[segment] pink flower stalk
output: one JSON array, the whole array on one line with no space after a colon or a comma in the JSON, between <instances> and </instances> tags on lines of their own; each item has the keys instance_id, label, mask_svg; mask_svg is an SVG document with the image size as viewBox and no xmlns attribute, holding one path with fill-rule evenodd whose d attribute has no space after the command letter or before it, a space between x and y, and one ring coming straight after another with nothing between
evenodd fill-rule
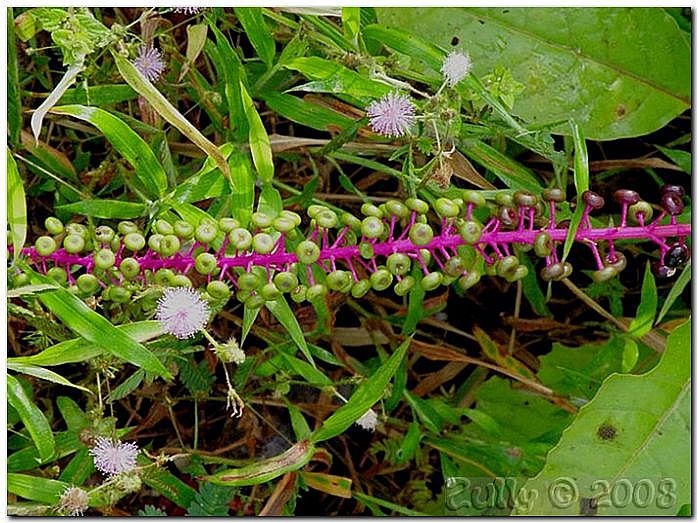
<instances>
[{"instance_id":1,"label":"pink flower stalk","mask_svg":"<svg viewBox=\"0 0 698 523\"><path fill-rule=\"evenodd\" d=\"M376 133L391 137L397 137L402 136L408 133L414 122L415 107L408 96L397 92L390 92L379 100L371 103L367 108L367 115L370 120L370 124L372 128Z\"/></svg>"},{"instance_id":2,"label":"pink flower stalk","mask_svg":"<svg viewBox=\"0 0 698 523\"><path fill-rule=\"evenodd\" d=\"M205 326L208 321L210 313L210 307L198 291L184 287L166 288L163 295L157 304L156 318L161 324L164 331L180 339L192 337Z\"/></svg>"},{"instance_id":3,"label":"pink flower stalk","mask_svg":"<svg viewBox=\"0 0 698 523\"><path fill-rule=\"evenodd\" d=\"M133 63L140 73L151 82L156 82L164 71L166 67L161 55L160 51L151 46L141 45L139 49L139 54Z\"/></svg>"},{"instance_id":4,"label":"pink flower stalk","mask_svg":"<svg viewBox=\"0 0 698 523\"><path fill-rule=\"evenodd\" d=\"M104 437L98 437L94 446L90 449L90 453L93 457L95 467L101 472L107 475L112 476L135 469L136 465L136 459L139 452L138 446L134 443L126 443Z\"/></svg>"}]
</instances>

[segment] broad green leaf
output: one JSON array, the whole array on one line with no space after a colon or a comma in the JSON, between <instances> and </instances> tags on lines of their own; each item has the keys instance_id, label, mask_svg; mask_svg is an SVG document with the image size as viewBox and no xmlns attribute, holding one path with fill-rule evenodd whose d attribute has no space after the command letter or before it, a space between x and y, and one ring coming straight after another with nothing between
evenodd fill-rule
<instances>
[{"instance_id":1,"label":"broad green leaf","mask_svg":"<svg viewBox=\"0 0 698 523\"><path fill-rule=\"evenodd\" d=\"M64 466L60 473L59 480L74 485L83 485L87 479L95 470L93 457L90 453L88 448L82 448L76 452L72 459Z\"/></svg>"},{"instance_id":2,"label":"broad green leaf","mask_svg":"<svg viewBox=\"0 0 698 523\"><path fill-rule=\"evenodd\" d=\"M78 75L85 69L84 62L84 55L77 62L71 65L59 82L53 90L40 106L36 109L32 115L30 124L34 138L38 141L44 117L58 101L72 84L74 83Z\"/></svg>"},{"instance_id":3,"label":"broad green leaf","mask_svg":"<svg viewBox=\"0 0 698 523\"><path fill-rule=\"evenodd\" d=\"M131 87L148 101L156 112L183 134L206 154L214 159L219 168L226 178L230 181L231 175L227 162L217 147L212 143L164 97L154 85L142 75L132 63L117 54L112 54L118 69L124 79Z\"/></svg>"},{"instance_id":4,"label":"broad green leaf","mask_svg":"<svg viewBox=\"0 0 698 523\"><path fill-rule=\"evenodd\" d=\"M262 189L260 193L257 211L263 214L265 214L271 217L276 217L283 209L283 203L280 191L271 185L267 184L262 187Z\"/></svg>"},{"instance_id":5,"label":"broad green leaf","mask_svg":"<svg viewBox=\"0 0 698 523\"><path fill-rule=\"evenodd\" d=\"M281 454L240 468L223 470L211 476L205 476L206 480L214 484L232 486L249 486L268 482L286 473L300 469L307 464L315 453L315 447L310 440L302 440Z\"/></svg>"},{"instance_id":6,"label":"broad green leaf","mask_svg":"<svg viewBox=\"0 0 698 523\"><path fill-rule=\"evenodd\" d=\"M261 7L235 7L234 12L242 26L252 45L268 68L272 66L275 54L275 42L273 37L263 18Z\"/></svg>"},{"instance_id":7,"label":"broad green leaf","mask_svg":"<svg viewBox=\"0 0 698 523\"><path fill-rule=\"evenodd\" d=\"M188 507L196 497L196 491L190 486L169 471L162 467L147 466L154 463L141 453L138 457L138 464L144 467L141 476L145 484L176 504L181 507Z\"/></svg>"},{"instance_id":8,"label":"broad green leaf","mask_svg":"<svg viewBox=\"0 0 698 523\"><path fill-rule=\"evenodd\" d=\"M13 473L7 473L7 490L16 495L28 500L41 502L53 505L59 501L61 495L70 485L64 482L36 476Z\"/></svg>"},{"instance_id":9,"label":"broad green leaf","mask_svg":"<svg viewBox=\"0 0 698 523\"><path fill-rule=\"evenodd\" d=\"M145 377L145 372L141 369L138 370L117 386L111 391L107 398L107 402L112 402L117 401L125 397L136 389L142 382Z\"/></svg>"},{"instance_id":10,"label":"broad green leaf","mask_svg":"<svg viewBox=\"0 0 698 523\"><path fill-rule=\"evenodd\" d=\"M136 176L150 197L163 196L167 188L167 178L164 169L150 148L141 137L119 118L100 108L77 105L54 107L51 112L55 114L69 115L92 124L100 130L114 147L134 168Z\"/></svg>"},{"instance_id":11,"label":"broad green leaf","mask_svg":"<svg viewBox=\"0 0 698 523\"><path fill-rule=\"evenodd\" d=\"M84 387L74 384L59 374L44 368L26 364L7 362L7 369L18 373L25 374L66 386L78 389L88 393L92 393L92 391Z\"/></svg>"},{"instance_id":12,"label":"broad green leaf","mask_svg":"<svg viewBox=\"0 0 698 523\"><path fill-rule=\"evenodd\" d=\"M56 206L55 210L58 212L63 212L76 215L81 215L107 219L132 219L148 215L148 208L145 204L114 200L94 200L85 200L69 204Z\"/></svg>"},{"instance_id":13,"label":"broad green leaf","mask_svg":"<svg viewBox=\"0 0 698 523\"><path fill-rule=\"evenodd\" d=\"M663 9L651 8L512 8L464 7L454 8L429 7L425 8L376 8L379 22L393 29L400 29L444 49L452 49L451 41L457 38L461 43L459 48L469 53L473 61L473 71L478 77L490 73L499 65L510 69L514 79L527 87L514 104L514 114L531 124L542 125L574 118L589 139L604 140L643 135L658 129L690 106L690 40ZM409 39L400 44L399 52L424 61L430 73L439 71L440 62L433 59L433 54L419 48ZM569 130L564 124L553 129L567 135ZM394 46L386 35L381 35L387 46ZM368 38L370 31L366 27L363 37Z\"/></svg>"},{"instance_id":14,"label":"broad green leaf","mask_svg":"<svg viewBox=\"0 0 698 523\"><path fill-rule=\"evenodd\" d=\"M353 43L355 47L358 47L358 37L360 30L360 17L361 7L346 7L346 6L342 8L342 24L345 37Z\"/></svg>"},{"instance_id":15,"label":"broad green leaf","mask_svg":"<svg viewBox=\"0 0 698 523\"><path fill-rule=\"evenodd\" d=\"M302 440L307 440L311 434L311 430L305 418L299 408L289 402L287 402L287 406L292 426L297 439Z\"/></svg>"},{"instance_id":16,"label":"broad green leaf","mask_svg":"<svg viewBox=\"0 0 698 523\"><path fill-rule=\"evenodd\" d=\"M559 443L550 452L545 466L538 476L527 481L523 488L542 493L560 477L570 478L572 487L568 489L570 503L555 503L556 498L545 495L538 496L525 513L520 506L517 514L566 516L579 515L591 502L596 508L594 515L651 516L674 515L682 505L691 502L691 325L689 320L671 333L661 360L653 370L641 375L612 375L605 381L592 401L582 407L573 423L565 430ZM610 497L621 482L631 481L630 489L643 478L650 482L652 490L657 493L650 503L614 503ZM600 488L600 482L607 482L609 489Z\"/></svg>"},{"instance_id":17,"label":"broad green leaf","mask_svg":"<svg viewBox=\"0 0 698 523\"><path fill-rule=\"evenodd\" d=\"M331 129L343 129L353 124L354 120L337 112L288 94L272 91L259 93L259 98L263 100L269 108L292 121L316 130L327 131Z\"/></svg>"},{"instance_id":18,"label":"broad green leaf","mask_svg":"<svg viewBox=\"0 0 698 523\"><path fill-rule=\"evenodd\" d=\"M136 99L139 95L128 84L110 84L89 86L86 84L68 89L58 101L63 105L68 105L75 104L102 107L106 105L114 105L126 101Z\"/></svg>"},{"instance_id":19,"label":"broad green leaf","mask_svg":"<svg viewBox=\"0 0 698 523\"><path fill-rule=\"evenodd\" d=\"M24 389L15 377L7 375L7 390L8 402L17 412L24 425L28 431L42 460L47 460L54 454L56 445L52 431L48 421L43 413L30 397L28 397Z\"/></svg>"},{"instance_id":20,"label":"broad green leaf","mask_svg":"<svg viewBox=\"0 0 698 523\"><path fill-rule=\"evenodd\" d=\"M61 288L42 293L38 296L41 302L67 326L73 331L88 341L105 349L111 354L149 372L167 379L172 379L172 375L164 366L156 356L141 344L133 340L122 331L118 329L102 316L91 309L81 300L65 289ZM50 283L49 278L38 274L27 268L30 279L33 283Z\"/></svg>"},{"instance_id":21,"label":"broad green leaf","mask_svg":"<svg viewBox=\"0 0 698 523\"><path fill-rule=\"evenodd\" d=\"M676 300L682 293L684 289L691 279L691 260L689 259L681 274L673 284L669 293L656 319L655 324L658 324L664 317Z\"/></svg>"},{"instance_id":22,"label":"broad green leaf","mask_svg":"<svg viewBox=\"0 0 698 523\"><path fill-rule=\"evenodd\" d=\"M498 151L494 148L479 140L469 140L466 146L462 150L465 155L473 161L490 170L509 188L519 190L525 190L537 194L541 192L543 188L533 172L519 163Z\"/></svg>"},{"instance_id":23,"label":"broad green leaf","mask_svg":"<svg viewBox=\"0 0 698 523\"><path fill-rule=\"evenodd\" d=\"M384 394L389 382L397 370L404 357L411 343L411 338L407 338L381 366L355 390L348 402L337 410L323 422L322 426L312 435L311 441L316 443L330 439L344 432L358 419L366 413Z\"/></svg>"},{"instance_id":24,"label":"broad green leaf","mask_svg":"<svg viewBox=\"0 0 698 523\"><path fill-rule=\"evenodd\" d=\"M690 175L692 172L692 156L690 152L685 151L677 149L672 149L665 147L660 146L656 146L659 151L660 151L668 157L679 167L685 172Z\"/></svg>"},{"instance_id":25,"label":"broad green leaf","mask_svg":"<svg viewBox=\"0 0 698 523\"><path fill-rule=\"evenodd\" d=\"M16 163L9 148L6 153L7 185L7 219L11 234L12 244L14 248L14 252L13 256L16 261L25 243L27 231L27 216L25 192L23 182L19 174Z\"/></svg>"},{"instance_id":26,"label":"broad green leaf","mask_svg":"<svg viewBox=\"0 0 698 523\"><path fill-rule=\"evenodd\" d=\"M568 231L563 249L562 262L566 259L574 243L577 232L586 206L583 201L582 196L585 191L589 189L589 173L588 156L585 138L581 130L575 121L570 120L574 144L574 179L577 198L577 206L573 215Z\"/></svg>"},{"instance_id":27,"label":"broad green leaf","mask_svg":"<svg viewBox=\"0 0 698 523\"><path fill-rule=\"evenodd\" d=\"M285 296L265 304L267 308L281 324L286 330L303 354L313 367L315 367L314 361L308 347L305 337L296 317L285 298Z\"/></svg>"},{"instance_id":28,"label":"broad green leaf","mask_svg":"<svg viewBox=\"0 0 698 523\"><path fill-rule=\"evenodd\" d=\"M262 182L269 183L273 179L274 173L274 169L271 146L267 132L250 96L247 92L243 83L241 81L239 86L242 99L243 107L248 123L249 129L248 139L253 161L259 177Z\"/></svg>"},{"instance_id":29,"label":"broad green leaf","mask_svg":"<svg viewBox=\"0 0 698 523\"><path fill-rule=\"evenodd\" d=\"M87 415L78 405L74 400L66 396L59 396L56 400L57 406L64 420L69 431L78 432L90 424L90 419Z\"/></svg>"},{"instance_id":30,"label":"broad green leaf","mask_svg":"<svg viewBox=\"0 0 698 523\"><path fill-rule=\"evenodd\" d=\"M637 337L641 337L651 330L657 310L658 300L655 279L650 267L650 263L647 262L644 275L641 293L641 297L636 314L629 327L628 333Z\"/></svg>"}]
</instances>

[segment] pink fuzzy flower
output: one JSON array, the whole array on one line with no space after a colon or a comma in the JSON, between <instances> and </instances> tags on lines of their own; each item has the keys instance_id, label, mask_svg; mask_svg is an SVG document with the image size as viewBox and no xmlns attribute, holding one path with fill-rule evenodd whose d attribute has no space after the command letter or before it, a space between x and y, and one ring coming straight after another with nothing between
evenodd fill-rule
<instances>
[{"instance_id":1,"label":"pink fuzzy flower","mask_svg":"<svg viewBox=\"0 0 698 523\"><path fill-rule=\"evenodd\" d=\"M161 55L160 51L151 46L141 45L139 49L139 54L133 63L140 73L151 82L156 82L164 71L166 67Z\"/></svg>"},{"instance_id":2,"label":"pink fuzzy flower","mask_svg":"<svg viewBox=\"0 0 698 523\"><path fill-rule=\"evenodd\" d=\"M468 54L457 51L453 51L447 55L443 62L441 71L447 84L452 87L459 82L469 73L472 66L472 62Z\"/></svg>"},{"instance_id":3,"label":"pink fuzzy flower","mask_svg":"<svg viewBox=\"0 0 698 523\"><path fill-rule=\"evenodd\" d=\"M184 287L173 287L165 289L163 296L158 302L156 313L156 318L161 324L164 331L180 339L185 339L193 336L207 324L210 313L209 304L202 298L200 293L192 289Z\"/></svg>"},{"instance_id":4,"label":"pink fuzzy flower","mask_svg":"<svg viewBox=\"0 0 698 523\"><path fill-rule=\"evenodd\" d=\"M408 96L395 92L390 92L379 100L371 103L367 108L367 115L370 120L370 125L375 132L390 137L398 137L408 133L414 121L415 107Z\"/></svg>"},{"instance_id":5,"label":"pink fuzzy flower","mask_svg":"<svg viewBox=\"0 0 698 523\"><path fill-rule=\"evenodd\" d=\"M93 457L95 467L101 472L110 476L116 475L122 472L127 472L133 470L136 466L136 458L139 452L138 446L134 443L125 443L104 437L98 437L94 446L90 449L90 453Z\"/></svg>"}]
</instances>

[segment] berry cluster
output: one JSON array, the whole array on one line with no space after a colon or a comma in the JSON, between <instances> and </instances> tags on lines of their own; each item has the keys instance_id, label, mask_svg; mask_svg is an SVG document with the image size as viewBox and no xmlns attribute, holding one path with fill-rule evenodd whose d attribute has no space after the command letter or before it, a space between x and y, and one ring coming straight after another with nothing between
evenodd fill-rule
<instances>
[{"instance_id":1,"label":"berry cluster","mask_svg":"<svg viewBox=\"0 0 698 523\"><path fill-rule=\"evenodd\" d=\"M101 292L102 298L121 304L131 300L133 293L152 285L167 287L204 286L211 298L226 301L234 291L238 300L256 308L287 293L296 302L317 300L330 290L362 297L370 290L381 291L391 288L401 297L418 284L427 292L456 281L464 290L476 284L483 272L514 282L526 276L528 270L514 253L531 250L546 261L539 275L545 280L559 280L571 274L573 266L559 257L559 251L568 234L569 222L556 219L557 205L565 199L560 189L547 189L541 197L525 192L499 193L494 202L486 201L478 191L464 191L460 199L437 198L432 207L420 199L390 200L378 206L367 203L361 207L362 219L315 204L307 209L309 224L306 235L301 233L302 216L284 209L275 217L256 212L247 228L231 217L197 223L157 220L147 237L134 222L122 221L114 229L104 224L92 230L76 222L65 225L52 216L45 221L48 234L36 239L34 246L21 251L39 271L86 297ZM591 249L597 266L592 278L602 282L616 275L627 265L624 255L616 249L615 241L628 239L647 240L659 245L660 257L654 268L659 276L670 277L690 256L685 241L692 227L677 223L676 216L684 210L683 188L671 185L662 188L661 213L652 221L653 207L632 190L618 190L613 197L621 206L619 226L593 227L589 214L605 205L602 197L588 190L582 195L583 215L574 239ZM483 212L477 208L489 208L489 219L478 221Z\"/></svg>"}]
</instances>

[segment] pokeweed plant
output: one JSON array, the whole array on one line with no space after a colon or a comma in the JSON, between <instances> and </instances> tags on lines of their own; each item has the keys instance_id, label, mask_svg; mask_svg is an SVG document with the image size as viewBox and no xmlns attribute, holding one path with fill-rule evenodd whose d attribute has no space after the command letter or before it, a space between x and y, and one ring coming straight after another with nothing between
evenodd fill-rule
<instances>
[{"instance_id":1,"label":"pokeweed plant","mask_svg":"<svg viewBox=\"0 0 698 523\"><path fill-rule=\"evenodd\" d=\"M445 49L381 22L372 8L341 8L321 15L301 9L179 7L143 9L33 8L10 14L10 42L32 47L27 59L11 55L8 171L8 263L10 329L32 327L7 362L11 426L8 486L13 514L82 514L201 515L306 513L305 496L355 500L355 510L373 513L482 515L471 506L453 509L446 501L451 478L508 475L532 477L544 469L546 456L574 420L580 406L604 410L602 382L613 372L641 372L655 364L666 340L647 336L656 319L656 279L646 270L634 320L602 326L610 339L575 351L557 344L539 367L534 354L516 344L527 331L513 327L506 347L485 314L443 331L468 333L456 344L430 335L450 293L462 302L516 290L514 326L525 295L532 309L546 316L561 283L607 319L610 315L570 281L580 267L597 286L637 269L637 260L650 259L659 283L683 271L659 315L669 312L690 275L690 207L682 185L656 175L657 198L641 199L649 184L609 189L605 178L591 179L583 130L571 120L571 141L556 141L545 126L533 128L512 113L525 86L502 66L478 77L476 48ZM372 476L359 487L364 462L410 471L399 492ZM22 106L28 82L50 91L31 117L32 136L23 130ZM46 81L48 57L38 45L50 37L67 71L55 85ZM551 173L537 174L515 158L523 148L551 165ZM672 346L656 368L658 375L679 359ZM71 387L84 397L51 396L53 387ZM353 345L376 347L369 357L344 349ZM109 144L106 153L90 145L101 134ZM437 373L420 359L449 362ZM161 497L143 499L145 484ZM682 150L660 149L673 161ZM478 358L463 350L474 340ZM615 201L610 206L589 185ZM567 181L572 153L574 182ZM687 499L683 483L675 497ZM662 397L669 410L675 396ZM469 161L486 169L484 178Z\"/></svg>"}]
</instances>

